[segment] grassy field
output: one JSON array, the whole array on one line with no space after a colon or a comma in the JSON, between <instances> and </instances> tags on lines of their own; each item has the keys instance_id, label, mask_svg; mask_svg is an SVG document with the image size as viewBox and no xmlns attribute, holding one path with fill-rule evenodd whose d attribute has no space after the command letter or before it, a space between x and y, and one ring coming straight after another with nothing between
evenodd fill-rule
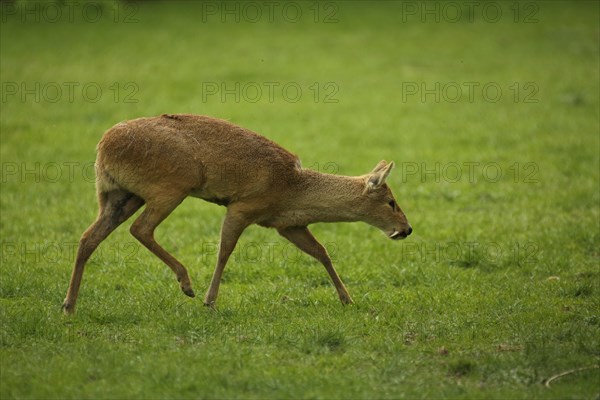
<instances>
[{"instance_id":1,"label":"grassy field","mask_svg":"<svg viewBox=\"0 0 600 400\"><path fill-rule=\"evenodd\" d=\"M597 2L488 2L476 3L369 2L281 3L256 2L80 3L70 6L53 3L1 3L1 166L0 397L7 398L498 398L597 399L600 394L600 357L599 6ZM127 222L102 244L87 265L76 315L67 318L60 313L79 237L96 216L93 167L95 146L103 132L118 121L164 113L192 113L218 116L262 133L300 156L304 166L345 175L366 174L381 158L397 162L388 181L415 231L407 240L395 243L365 224L316 224L312 231L326 245L356 304L342 307L323 267L290 247L273 231L253 226L245 232L226 269L216 311L203 307L201 297L188 299L180 291L171 271L131 237ZM187 266L197 293L203 294L212 274L224 208L189 198L157 229L157 240ZM549 383L549 377L580 368Z\"/></svg>"}]
</instances>

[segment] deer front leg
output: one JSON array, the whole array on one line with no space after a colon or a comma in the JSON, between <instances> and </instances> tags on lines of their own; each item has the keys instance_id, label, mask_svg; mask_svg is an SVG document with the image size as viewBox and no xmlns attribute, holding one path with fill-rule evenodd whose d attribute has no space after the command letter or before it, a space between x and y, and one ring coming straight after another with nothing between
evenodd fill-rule
<instances>
[{"instance_id":1,"label":"deer front leg","mask_svg":"<svg viewBox=\"0 0 600 400\"><path fill-rule=\"evenodd\" d=\"M249 224L245 218L233 211L229 210L228 211L222 226L219 252L216 267L208 290L203 303L207 306L214 306L217 297L221 278L226 264L230 256L234 249L241 234Z\"/></svg>"},{"instance_id":2,"label":"deer front leg","mask_svg":"<svg viewBox=\"0 0 600 400\"><path fill-rule=\"evenodd\" d=\"M313 257L319 261L324 265L334 284L338 293L340 299L343 304L353 304L353 301L344 285L333 266L330 258L326 250L311 233L307 227L290 227L278 229L279 234L284 237L299 248L299 249Z\"/></svg>"}]
</instances>

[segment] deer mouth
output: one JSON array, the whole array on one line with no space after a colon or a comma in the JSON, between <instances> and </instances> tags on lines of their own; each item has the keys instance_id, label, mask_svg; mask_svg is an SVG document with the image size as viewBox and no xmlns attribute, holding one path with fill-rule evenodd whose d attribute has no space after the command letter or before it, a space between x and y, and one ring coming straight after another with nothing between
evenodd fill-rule
<instances>
[{"instance_id":1,"label":"deer mouth","mask_svg":"<svg viewBox=\"0 0 600 400\"><path fill-rule=\"evenodd\" d=\"M407 236L407 234L403 232L399 231L393 231L388 237L392 239L395 240L405 239Z\"/></svg>"}]
</instances>

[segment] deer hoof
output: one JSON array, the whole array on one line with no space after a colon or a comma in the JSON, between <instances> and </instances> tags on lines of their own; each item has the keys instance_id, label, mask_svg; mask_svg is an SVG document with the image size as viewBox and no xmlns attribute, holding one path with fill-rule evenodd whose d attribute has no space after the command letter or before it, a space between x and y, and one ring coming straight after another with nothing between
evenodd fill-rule
<instances>
[{"instance_id":1,"label":"deer hoof","mask_svg":"<svg viewBox=\"0 0 600 400\"><path fill-rule=\"evenodd\" d=\"M74 312L74 306L65 302L65 303L62 304L62 310L65 315L72 315Z\"/></svg>"},{"instance_id":2,"label":"deer hoof","mask_svg":"<svg viewBox=\"0 0 600 400\"><path fill-rule=\"evenodd\" d=\"M204 306L214 309L215 308L216 300L211 300L207 298L205 298L204 301Z\"/></svg>"},{"instance_id":3,"label":"deer hoof","mask_svg":"<svg viewBox=\"0 0 600 400\"><path fill-rule=\"evenodd\" d=\"M195 294L192 288L188 288L186 289L182 288L182 290L184 293L186 295L193 298L195 297Z\"/></svg>"}]
</instances>

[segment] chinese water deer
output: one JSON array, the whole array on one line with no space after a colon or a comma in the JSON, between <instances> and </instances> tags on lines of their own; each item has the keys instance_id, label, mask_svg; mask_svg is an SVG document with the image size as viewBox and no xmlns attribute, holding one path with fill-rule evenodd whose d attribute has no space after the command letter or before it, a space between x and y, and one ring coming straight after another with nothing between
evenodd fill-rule
<instances>
[{"instance_id":1,"label":"chinese water deer","mask_svg":"<svg viewBox=\"0 0 600 400\"><path fill-rule=\"evenodd\" d=\"M252 224L275 228L279 234L324 265L334 284L342 303L349 304L352 300L334 268L326 250L311 233L307 226L316 222L363 221L380 229L391 239L402 239L411 234L412 229L385 182L394 164L380 161L370 173L360 176L339 176L302 168L298 158L275 143L251 131L225 121L204 116L164 114L158 117L142 118L119 123L105 133L97 147L96 182L99 211L96 221L83 233L63 308L67 314L74 311L85 263L96 248L110 233L145 204L145 208L130 228L132 235L173 270L184 294L195 297L186 268L154 240L154 230L188 195L228 207L221 231L221 238L216 268L204 301L205 305L213 305L216 300L220 282L226 263L244 229Z\"/></svg>"}]
</instances>

